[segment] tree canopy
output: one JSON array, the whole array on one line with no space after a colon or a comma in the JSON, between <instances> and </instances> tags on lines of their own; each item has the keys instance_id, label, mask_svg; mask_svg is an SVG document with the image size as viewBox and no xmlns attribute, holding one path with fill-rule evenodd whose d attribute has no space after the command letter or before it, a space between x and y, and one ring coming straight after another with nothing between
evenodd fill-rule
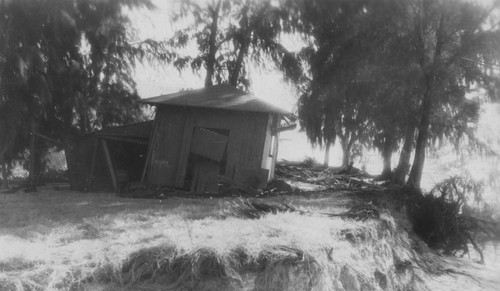
<instances>
[{"instance_id":1,"label":"tree canopy","mask_svg":"<svg viewBox=\"0 0 500 291\"><path fill-rule=\"evenodd\" d=\"M349 162L353 145L379 148L385 160L384 172L390 171L390 159L393 152L402 146L402 153L396 175L399 183L404 181L405 172L408 171L410 154L414 147L415 153L408 184L418 188L420 184L426 149L435 145L438 140L448 139L457 145L464 142L477 146L471 124L477 121L480 100L470 98L470 93L479 88L485 88L489 98L497 99L498 76L495 67L499 60L498 55L500 36L496 14L491 11L498 11L498 2L487 6L465 1L408 0L404 1L369 1L318 0L314 1L288 1L292 14L292 27L304 35L309 45L304 50L302 55L307 64L306 71L307 81L300 85L302 95L299 101L299 117L302 125L312 143L327 144L339 140L344 151L343 165Z\"/></svg>"},{"instance_id":2,"label":"tree canopy","mask_svg":"<svg viewBox=\"0 0 500 291\"><path fill-rule=\"evenodd\" d=\"M161 45L151 40L132 45L129 38L130 22L123 8L154 8L149 0L111 0L107 1L91 0L29 0L9 1L1 0L0 7L0 110L10 114L1 116L8 127L2 129L2 135L11 137L12 143L2 145L2 149L9 152L16 151L21 154L27 146L26 136L35 132L42 134L56 140L61 140L66 136L77 133L88 133L106 126L122 124L144 119L131 71L136 61L144 59L157 51L161 51ZM0 164L14 156L0 152ZM18 147L12 147L17 139Z\"/></svg>"},{"instance_id":3,"label":"tree canopy","mask_svg":"<svg viewBox=\"0 0 500 291\"><path fill-rule=\"evenodd\" d=\"M270 0L216 0L201 4L196 1L184 1L180 10L176 12L175 20L185 19L190 23L187 28L177 31L175 35L169 42L169 46L180 51L192 41L196 42L198 51L191 55L179 54L173 63L180 71L189 68L196 72L205 71L205 86L226 83L236 87L248 89L250 82L247 72L247 66L253 62L261 65L269 61L273 62L279 67L293 67L298 68L298 64L293 56L280 42L281 33L287 28L283 26L283 19L287 16L282 7ZM291 70L284 70L288 78L297 77L290 74Z\"/></svg>"}]
</instances>

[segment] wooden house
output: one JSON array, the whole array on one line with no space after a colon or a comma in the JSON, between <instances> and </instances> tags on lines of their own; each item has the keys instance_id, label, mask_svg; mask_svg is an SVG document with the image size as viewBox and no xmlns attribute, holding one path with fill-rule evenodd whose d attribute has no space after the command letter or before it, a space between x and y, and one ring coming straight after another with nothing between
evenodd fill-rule
<instances>
[{"instance_id":1,"label":"wooden house","mask_svg":"<svg viewBox=\"0 0 500 291\"><path fill-rule=\"evenodd\" d=\"M83 191L114 190L119 192L120 186L120 176L121 173L125 173L127 182L130 183L140 184L142 175L146 160L149 142L153 125L153 121L148 121L128 125L106 128L96 132L78 137L69 143L71 148L66 148L66 157L68 161L68 167L73 166L72 175L74 176L70 178L70 184L76 189Z\"/></svg>"},{"instance_id":2,"label":"wooden house","mask_svg":"<svg viewBox=\"0 0 500 291\"><path fill-rule=\"evenodd\" d=\"M157 107L154 123L149 145L148 154L143 180L150 186L157 188L167 187L180 188L199 193L209 192L214 193L219 191L222 184L247 189L264 187L269 180L273 178L278 146L279 131L296 127L288 121L291 113L268 103L229 85L219 85L201 89L184 91L142 100L143 102Z\"/></svg>"}]
</instances>

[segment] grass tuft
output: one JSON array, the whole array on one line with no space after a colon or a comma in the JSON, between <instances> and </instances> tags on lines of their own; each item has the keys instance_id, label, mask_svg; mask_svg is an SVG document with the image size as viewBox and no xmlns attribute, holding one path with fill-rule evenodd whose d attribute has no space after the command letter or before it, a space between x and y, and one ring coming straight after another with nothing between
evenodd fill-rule
<instances>
[{"instance_id":1,"label":"grass tuft","mask_svg":"<svg viewBox=\"0 0 500 291\"><path fill-rule=\"evenodd\" d=\"M287 213L287 212L304 213L293 206L294 205L283 203L278 204L276 203L266 203L255 200L243 199L238 199L240 200L231 201L227 203L228 206L222 211L221 216L226 217L230 216L231 217L253 219L259 219L268 214Z\"/></svg>"},{"instance_id":2,"label":"grass tuft","mask_svg":"<svg viewBox=\"0 0 500 291\"><path fill-rule=\"evenodd\" d=\"M146 283L164 286L165 290L199 290L200 287L210 281L215 285L222 289L241 285L242 281L238 271L242 265L242 257L241 250L236 250L225 255L217 253L214 249L208 248L199 248L189 252L182 252L169 245L164 245L140 250L132 254L124 263L121 269L121 275L118 279L118 283L124 286L129 286L140 285Z\"/></svg>"},{"instance_id":3,"label":"grass tuft","mask_svg":"<svg viewBox=\"0 0 500 291\"><path fill-rule=\"evenodd\" d=\"M281 245L278 245L262 251L259 255L258 260L261 269L255 281L255 290L289 290L292 285L294 290L311 290L316 289L313 287L321 286L322 272L323 268L312 255L308 254L306 251L299 248Z\"/></svg>"},{"instance_id":4,"label":"grass tuft","mask_svg":"<svg viewBox=\"0 0 500 291\"><path fill-rule=\"evenodd\" d=\"M154 281L162 273L162 269L168 267L170 258L176 253L175 247L168 245L164 245L155 247L145 248L131 254L127 260L123 264L121 269L120 284L130 285L142 281Z\"/></svg>"}]
</instances>

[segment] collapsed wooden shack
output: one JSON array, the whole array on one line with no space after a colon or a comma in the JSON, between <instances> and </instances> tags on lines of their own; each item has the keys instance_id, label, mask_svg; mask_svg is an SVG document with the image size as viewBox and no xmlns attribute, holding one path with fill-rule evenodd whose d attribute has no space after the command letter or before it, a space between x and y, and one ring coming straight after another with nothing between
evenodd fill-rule
<instances>
[{"instance_id":1,"label":"collapsed wooden shack","mask_svg":"<svg viewBox=\"0 0 500 291\"><path fill-rule=\"evenodd\" d=\"M73 146L71 153L68 157L73 158L74 174L72 185L76 189L84 191L93 190L110 190L119 191L120 187L120 179L126 180L127 184L140 183L142 174L146 160L149 141L153 125L153 121L149 121L140 123L108 128L89 134L80 137L73 141ZM67 162L69 167L70 161Z\"/></svg>"},{"instance_id":2,"label":"collapsed wooden shack","mask_svg":"<svg viewBox=\"0 0 500 291\"><path fill-rule=\"evenodd\" d=\"M291 113L261 100L252 95L228 85L218 85L201 89L184 91L143 100L143 102L157 107L145 171L145 182L151 187L159 189L164 187L179 188L200 193L210 192L215 193L220 191L222 185L244 189L254 189L263 188L274 175L274 170L278 149L279 132L296 126L289 121Z\"/></svg>"}]
</instances>

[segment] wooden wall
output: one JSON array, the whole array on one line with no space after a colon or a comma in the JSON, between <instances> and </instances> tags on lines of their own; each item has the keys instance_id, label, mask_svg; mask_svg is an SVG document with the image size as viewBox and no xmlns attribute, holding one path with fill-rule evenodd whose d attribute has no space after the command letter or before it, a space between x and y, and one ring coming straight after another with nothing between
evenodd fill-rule
<instances>
[{"instance_id":1,"label":"wooden wall","mask_svg":"<svg viewBox=\"0 0 500 291\"><path fill-rule=\"evenodd\" d=\"M91 163L93 156L94 149L97 144L97 139L89 135L87 136L74 138L66 141L65 152L67 161L70 182L72 189L82 191L88 190L88 181L90 174Z\"/></svg>"},{"instance_id":2,"label":"wooden wall","mask_svg":"<svg viewBox=\"0 0 500 291\"><path fill-rule=\"evenodd\" d=\"M112 190L113 186L106 161L106 158L99 138L94 135L88 135L78 139L73 154L76 155L77 160L76 169L75 167L78 182L75 186L75 190L83 191Z\"/></svg>"},{"instance_id":3,"label":"wooden wall","mask_svg":"<svg viewBox=\"0 0 500 291\"><path fill-rule=\"evenodd\" d=\"M229 130L224 176L231 181L244 180L251 171L260 171L265 150L269 151L269 147L265 148L266 138L269 134L268 127L270 114L266 113L246 112L201 108L189 108L177 106L160 106L157 110L156 122L150 147L151 155L148 171L148 182L153 185L185 187L184 182L191 145L191 138L195 127L217 130Z\"/></svg>"},{"instance_id":4,"label":"wooden wall","mask_svg":"<svg viewBox=\"0 0 500 291\"><path fill-rule=\"evenodd\" d=\"M269 170L268 180L273 179L274 177L274 170L277 156L278 148L279 134L276 129L278 127L281 116L278 114L269 113L267 123L267 128L266 132L261 168Z\"/></svg>"},{"instance_id":5,"label":"wooden wall","mask_svg":"<svg viewBox=\"0 0 500 291\"><path fill-rule=\"evenodd\" d=\"M179 156L182 146L182 142L185 124L189 115L189 110L181 108L161 107L157 109L155 124L150 142L150 161L148 171L148 178L149 184L158 185L175 186L176 173L179 163Z\"/></svg>"}]
</instances>

